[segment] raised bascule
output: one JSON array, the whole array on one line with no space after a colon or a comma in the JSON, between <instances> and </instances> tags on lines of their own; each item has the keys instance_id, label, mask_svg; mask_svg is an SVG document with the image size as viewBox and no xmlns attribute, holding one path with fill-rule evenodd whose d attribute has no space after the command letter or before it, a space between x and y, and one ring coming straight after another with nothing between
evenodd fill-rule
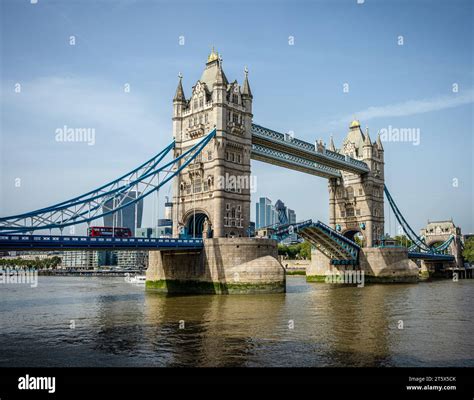
<instances>
[{"instance_id":1,"label":"raised bascule","mask_svg":"<svg viewBox=\"0 0 474 400\"><path fill-rule=\"evenodd\" d=\"M311 143L253 123L252 105L253 99L246 68L242 84L226 79L221 58L213 49L202 74L187 99L180 76L173 102L173 141L154 157L127 174L99 188L70 200L24 214L0 218L0 249L107 249L148 249L150 254L146 288L158 291L180 293L234 293L283 292L285 288L285 272L278 259L276 239L249 237L251 192L251 159L328 179L329 203L329 224L310 221L273 227L273 237L278 238L296 232L313 245L311 265L307 268L307 281L323 281L328 274L339 274L347 270L363 270L368 281L387 282L418 282L420 270L428 271L440 265L462 266L460 231L441 230L447 235L431 240L431 227L418 236L406 221L385 185L384 170L384 149L379 135L373 142L367 129L362 131L359 121L353 120L341 148L337 149L332 139L327 147L321 140ZM173 187L173 239L95 238L62 235L64 228L85 223L113 214L155 192L171 180ZM401 227L414 245L409 249L384 243L384 194ZM132 191L141 194L125 204L122 200ZM51 230L59 230L61 235L52 235ZM172 161L164 161L171 154Z\"/></svg>"}]
</instances>

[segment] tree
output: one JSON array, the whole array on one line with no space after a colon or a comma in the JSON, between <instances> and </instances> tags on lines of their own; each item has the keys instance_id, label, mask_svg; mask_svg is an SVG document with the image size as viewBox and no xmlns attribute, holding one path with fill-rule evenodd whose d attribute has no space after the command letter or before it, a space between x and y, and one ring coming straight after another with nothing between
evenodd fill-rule
<instances>
[{"instance_id":1,"label":"tree","mask_svg":"<svg viewBox=\"0 0 474 400\"><path fill-rule=\"evenodd\" d=\"M398 235L394 237L394 239L397 245L405 247L410 247L412 244L412 242L407 236L403 235Z\"/></svg>"},{"instance_id":2,"label":"tree","mask_svg":"<svg viewBox=\"0 0 474 400\"><path fill-rule=\"evenodd\" d=\"M278 244L278 254L285 256L289 259L311 259L311 244L305 241L304 242L293 245L288 246L283 244Z\"/></svg>"},{"instance_id":3,"label":"tree","mask_svg":"<svg viewBox=\"0 0 474 400\"><path fill-rule=\"evenodd\" d=\"M474 237L471 237L466 240L463 253L462 254L466 261L470 263L474 263Z\"/></svg>"}]
</instances>

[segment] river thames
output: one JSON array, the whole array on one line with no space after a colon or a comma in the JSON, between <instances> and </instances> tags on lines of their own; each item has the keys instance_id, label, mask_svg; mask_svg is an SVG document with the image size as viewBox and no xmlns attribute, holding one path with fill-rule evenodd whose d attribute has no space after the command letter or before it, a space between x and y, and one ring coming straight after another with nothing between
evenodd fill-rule
<instances>
[{"instance_id":1,"label":"river thames","mask_svg":"<svg viewBox=\"0 0 474 400\"><path fill-rule=\"evenodd\" d=\"M474 344L472 340L474 329L474 280L444 280L414 284L368 285L362 288L306 282L303 276L287 276L287 293L263 295L226 295L170 296L145 292L144 288L127 283L121 278L75 277L54 277L40 276L36 289L26 285L0 285L0 367L115 366L246 366L250 367L289 366L380 366L384 367L397 366L474 366Z\"/></svg>"}]
</instances>

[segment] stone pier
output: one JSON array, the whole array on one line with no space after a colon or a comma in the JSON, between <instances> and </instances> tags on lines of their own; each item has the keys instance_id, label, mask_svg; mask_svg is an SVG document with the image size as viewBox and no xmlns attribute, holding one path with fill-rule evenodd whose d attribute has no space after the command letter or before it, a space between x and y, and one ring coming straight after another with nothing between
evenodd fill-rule
<instances>
[{"instance_id":1,"label":"stone pier","mask_svg":"<svg viewBox=\"0 0 474 400\"><path fill-rule=\"evenodd\" d=\"M312 250L312 260L306 271L307 281L312 282L324 282L328 274L339 274L343 271L350 270L364 270L365 282L384 283L389 283L402 282L407 283L418 282L419 270L415 262L408 258L407 249L401 248L362 248L359 255L359 266L339 266L331 265L329 259L317 250Z\"/></svg>"},{"instance_id":2,"label":"stone pier","mask_svg":"<svg viewBox=\"0 0 474 400\"><path fill-rule=\"evenodd\" d=\"M253 238L216 238L212 239L204 239L204 247L202 251L149 251L149 263L146 275L146 289L166 293L172 293L233 294L264 293L280 293L285 291L285 271L278 258L277 242L273 240Z\"/></svg>"}]
</instances>

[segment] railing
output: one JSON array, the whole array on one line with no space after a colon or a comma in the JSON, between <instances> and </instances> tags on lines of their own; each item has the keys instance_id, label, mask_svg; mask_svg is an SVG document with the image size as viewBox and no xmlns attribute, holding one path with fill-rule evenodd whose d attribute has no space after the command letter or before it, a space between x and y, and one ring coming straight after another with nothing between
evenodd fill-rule
<instances>
[{"instance_id":1,"label":"railing","mask_svg":"<svg viewBox=\"0 0 474 400\"><path fill-rule=\"evenodd\" d=\"M318 221L317 224L324 228L333 235L334 235L353 246L358 247L356 248L360 249L360 246L355 242L349 239L343 235L336 231L336 230L325 224L320 221Z\"/></svg>"},{"instance_id":2,"label":"railing","mask_svg":"<svg viewBox=\"0 0 474 400\"><path fill-rule=\"evenodd\" d=\"M286 135L261 126L256 124L252 124L252 134L258 136L280 142L284 142L286 146L292 147L296 149L302 149L324 158L336 160L339 162L353 165L362 171L369 171L368 165L364 162L345 155L343 155L333 151L325 149L324 152L318 152L313 144L301 140L293 137L290 135Z\"/></svg>"},{"instance_id":3,"label":"railing","mask_svg":"<svg viewBox=\"0 0 474 400\"><path fill-rule=\"evenodd\" d=\"M336 169L317 162L312 161L296 156L259 145L253 144L252 147L252 152L262 155L266 155L275 159L281 161L287 162L296 166L305 167L312 169L319 172L323 172L334 177L339 177L341 176L340 172Z\"/></svg>"},{"instance_id":4,"label":"railing","mask_svg":"<svg viewBox=\"0 0 474 400\"><path fill-rule=\"evenodd\" d=\"M165 238L144 238L132 237L128 238L118 237L91 237L87 236L31 235L0 235L0 248L7 247L11 244L16 245L22 244L26 247L30 245L30 247L41 247L41 245L49 245L46 247L52 247L56 245L59 247L67 247L70 245L74 247L88 246L95 247L101 247L101 245L117 247L144 247L170 248L177 247L201 247L203 243L202 239L191 238L189 239Z\"/></svg>"}]
</instances>

